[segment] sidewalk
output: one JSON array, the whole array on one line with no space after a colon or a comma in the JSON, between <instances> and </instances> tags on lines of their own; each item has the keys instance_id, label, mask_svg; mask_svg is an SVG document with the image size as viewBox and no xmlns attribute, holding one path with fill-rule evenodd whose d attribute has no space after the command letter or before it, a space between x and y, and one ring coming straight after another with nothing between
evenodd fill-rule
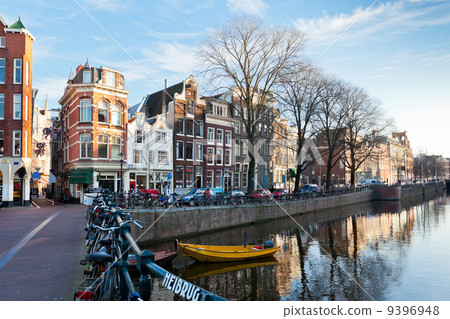
<instances>
[{"instance_id":1,"label":"sidewalk","mask_svg":"<svg viewBox=\"0 0 450 319\"><path fill-rule=\"evenodd\" d=\"M44 198L31 198L35 204L29 207L17 207L0 209L0 301L25 300L72 300L76 283L81 281L83 268L79 265L79 261L84 257L85 222L86 206L77 204L57 204L53 208L50 201Z\"/></svg>"}]
</instances>

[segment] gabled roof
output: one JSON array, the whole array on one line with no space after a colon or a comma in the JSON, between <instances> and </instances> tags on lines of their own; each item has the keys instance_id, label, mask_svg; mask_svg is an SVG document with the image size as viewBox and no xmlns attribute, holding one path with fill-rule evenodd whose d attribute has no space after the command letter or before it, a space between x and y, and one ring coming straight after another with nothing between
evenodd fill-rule
<instances>
[{"instance_id":1,"label":"gabled roof","mask_svg":"<svg viewBox=\"0 0 450 319\"><path fill-rule=\"evenodd\" d=\"M3 17L0 15L0 21L7 29L8 26L5 21Z\"/></svg>"},{"instance_id":2,"label":"gabled roof","mask_svg":"<svg viewBox=\"0 0 450 319\"><path fill-rule=\"evenodd\" d=\"M22 22L21 21L21 20L19 15L19 20L15 22L11 25L10 24L9 29L26 29L26 28Z\"/></svg>"},{"instance_id":3,"label":"gabled roof","mask_svg":"<svg viewBox=\"0 0 450 319\"><path fill-rule=\"evenodd\" d=\"M161 114L163 110L163 106L167 106L173 99L175 93L180 94L184 91L184 82L181 82L162 90L149 95L148 94L143 106L143 107L147 117L151 117L157 114Z\"/></svg>"}]
</instances>

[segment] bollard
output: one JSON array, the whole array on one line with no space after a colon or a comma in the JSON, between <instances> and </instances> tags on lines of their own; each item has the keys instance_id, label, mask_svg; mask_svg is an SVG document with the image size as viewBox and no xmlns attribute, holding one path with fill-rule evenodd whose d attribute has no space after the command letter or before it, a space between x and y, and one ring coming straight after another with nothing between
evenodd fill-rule
<instances>
[{"instance_id":1,"label":"bollard","mask_svg":"<svg viewBox=\"0 0 450 319\"><path fill-rule=\"evenodd\" d=\"M52 207L54 207L54 199L52 199Z\"/></svg>"}]
</instances>

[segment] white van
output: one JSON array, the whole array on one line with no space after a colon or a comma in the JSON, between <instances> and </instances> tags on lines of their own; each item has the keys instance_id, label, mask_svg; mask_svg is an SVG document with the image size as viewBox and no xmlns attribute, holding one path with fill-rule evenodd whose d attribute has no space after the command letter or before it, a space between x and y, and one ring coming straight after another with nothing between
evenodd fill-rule
<instances>
[{"instance_id":1,"label":"white van","mask_svg":"<svg viewBox=\"0 0 450 319\"><path fill-rule=\"evenodd\" d=\"M385 184L377 180L373 179L364 179L361 184L364 186L375 185L383 185Z\"/></svg>"}]
</instances>

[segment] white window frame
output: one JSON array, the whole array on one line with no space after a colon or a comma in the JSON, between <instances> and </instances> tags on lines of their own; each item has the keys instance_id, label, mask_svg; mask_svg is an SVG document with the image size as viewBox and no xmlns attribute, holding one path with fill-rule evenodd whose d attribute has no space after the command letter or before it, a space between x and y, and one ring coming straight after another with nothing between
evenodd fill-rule
<instances>
[{"instance_id":1,"label":"white window frame","mask_svg":"<svg viewBox=\"0 0 450 319\"><path fill-rule=\"evenodd\" d=\"M108 124L109 122L109 110L108 103L102 100L98 103L97 112L98 123L103 123ZM104 121L100 121L99 116L99 115L101 111L106 113L106 120Z\"/></svg>"},{"instance_id":2,"label":"white window frame","mask_svg":"<svg viewBox=\"0 0 450 319\"><path fill-rule=\"evenodd\" d=\"M92 74L91 70L84 70L83 73L83 83L91 83L92 81Z\"/></svg>"},{"instance_id":3,"label":"white window frame","mask_svg":"<svg viewBox=\"0 0 450 319\"><path fill-rule=\"evenodd\" d=\"M22 95L20 94L14 94L13 97L13 119L16 120L21 120L22 118ZM16 116L17 111L19 111L18 114L20 115Z\"/></svg>"},{"instance_id":4,"label":"white window frame","mask_svg":"<svg viewBox=\"0 0 450 319\"><path fill-rule=\"evenodd\" d=\"M4 130L0 130L0 142L1 140L0 149L0 157L3 157L4 155L4 147L5 143L4 138Z\"/></svg>"},{"instance_id":5,"label":"white window frame","mask_svg":"<svg viewBox=\"0 0 450 319\"><path fill-rule=\"evenodd\" d=\"M28 95L25 95L25 121L28 121L28 110L29 100Z\"/></svg>"},{"instance_id":6,"label":"white window frame","mask_svg":"<svg viewBox=\"0 0 450 319\"><path fill-rule=\"evenodd\" d=\"M80 122L92 122L92 103L90 99L82 99L81 98L79 108L80 106ZM84 118L87 117L89 118Z\"/></svg>"},{"instance_id":7,"label":"white window frame","mask_svg":"<svg viewBox=\"0 0 450 319\"><path fill-rule=\"evenodd\" d=\"M141 164L142 162L142 151L139 149L134 149L133 152L133 160L134 164Z\"/></svg>"},{"instance_id":8,"label":"white window frame","mask_svg":"<svg viewBox=\"0 0 450 319\"><path fill-rule=\"evenodd\" d=\"M215 149L213 147L209 147L208 149L207 147L206 159L207 165L214 165L215 161ZM209 154L213 155L211 157L212 161L210 163L209 158ZM210 150L212 150L212 153L209 153Z\"/></svg>"},{"instance_id":9,"label":"white window frame","mask_svg":"<svg viewBox=\"0 0 450 319\"><path fill-rule=\"evenodd\" d=\"M194 142L188 141L186 143L186 150L185 148L186 155L185 153L186 160L193 161L195 157L195 153ZM188 148L188 144L191 144L192 146L192 153L191 151L192 157L190 158L188 158L188 154L187 150Z\"/></svg>"},{"instance_id":10,"label":"white window frame","mask_svg":"<svg viewBox=\"0 0 450 319\"><path fill-rule=\"evenodd\" d=\"M145 141L145 134L143 130L136 130L135 139L135 143L138 144L143 144Z\"/></svg>"},{"instance_id":11,"label":"white window frame","mask_svg":"<svg viewBox=\"0 0 450 319\"><path fill-rule=\"evenodd\" d=\"M210 144L214 144L215 138L215 129L213 128L208 128L207 135L207 143ZM212 140L211 138L212 136Z\"/></svg>"},{"instance_id":12,"label":"white window frame","mask_svg":"<svg viewBox=\"0 0 450 319\"><path fill-rule=\"evenodd\" d=\"M12 148L14 157L19 157L21 156L22 144L22 140L21 130L14 130L13 133ZM19 141L19 146L17 150L16 147L15 148L16 141ZM18 137L15 135L18 134ZM18 152L15 151L19 150L18 151Z\"/></svg>"},{"instance_id":13,"label":"white window frame","mask_svg":"<svg viewBox=\"0 0 450 319\"><path fill-rule=\"evenodd\" d=\"M185 151L184 146L184 141L176 141L176 159L179 160L184 160ZM183 151L181 152L184 154L181 154L182 156L183 157L179 157L180 153L179 155L179 146L178 148L179 143L181 143L183 147L182 148Z\"/></svg>"},{"instance_id":14,"label":"white window frame","mask_svg":"<svg viewBox=\"0 0 450 319\"><path fill-rule=\"evenodd\" d=\"M232 144L232 132L228 130L226 130L225 133L225 145L227 146L231 146Z\"/></svg>"},{"instance_id":15,"label":"white window frame","mask_svg":"<svg viewBox=\"0 0 450 319\"><path fill-rule=\"evenodd\" d=\"M0 58L0 62L3 62L0 65L0 73L4 74L3 75L3 81L0 81L0 84L5 84L6 78L6 65L5 58Z\"/></svg>"},{"instance_id":16,"label":"white window frame","mask_svg":"<svg viewBox=\"0 0 450 319\"><path fill-rule=\"evenodd\" d=\"M166 136L167 136L166 132L157 131L156 133L157 135L156 142L159 143L165 143L166 141Z\"/></svg>"},{"instance_id":17,"label":"white window frame","mask_svg":"<svg viewBox=\"0 0 450 319\"><path fill-rule=\"evenodd\" d=\"M91 158L92 156L92 134L90 133L82 133L84 134L80 134L80 152L79 154L80 158ZM67 159L69 159L69 148L67 148ZM87 137L89 137L89 141L85 141L82 139ZM83 156L83 148L85 148L85 150L86 156ZM89 148L90 150L90 157L89 154Z\"/></svg>"},{"instance_id":18,"label":"white window frame","mask_svg":"<svg viewBox=\"0 0 450 319\"><path fill-rule=\"evenodd\" d=\"M236 139L235 142L235 156L240 156L241 154L241 144L240 139Z\"/></svg>"},{"instance_id":19,"label":"white window frame","mask_svg":"<svg viewBox=\"0 0 450 319\"><path fill-rule=\"evenodd\" d=\"M22 59L14 59L13 62L13 84L22 84ZM17 81L17 74L19 71L19 81ZM20 62L20 65L17 65L17 62Z\"/></svg>"},{"instance_id":20,"label":"white window frame","mask_svg":"<svg viewBox=\"0 0 450 319\"><path fill-rule=\"evenodd\" d=\"M214 170L207 170L206 178L205 181L205 185L212 188L214 187L214 176L215 178ZM207 184L208 180L208 176L209 174L207 173L211 172L211 185L209 185Z\"/></svg>"},{"instance_id":21,"label":"white window frame","mask_svg":"<svg viewBox=\"0 0 450 319\"><path fill-rule=\"evenodd\" d=\"M105 85L113 87L116 87L116 75L115 73L110 71L106 71L106 74Z\"/></svg>"},{"instance_id":22,"label":"white window frame","mask_svg":"<svg viewBox=\"0 0 450 319\"><path fill-rule=\"evenodd\" d=\"M176 118L175 127L175 131L177 135L181 135L184 136L185 134L185 126L186 126L185 122L186 122L184 117L178 117ZM183 124L182 129L182 133L178 132L178 120L181 119L182 119Z\"/></svg>"},{"instance_id":23,"label":"white window frame","mask_svg":"<svg viewBox=\"0 0 450 319\"><path fill-rule=\"evenodd\" d=\"M111 110L111 119L110 124L119 126L122 125L122 118L121 114L122 108L120 104L116 103L112 105ZM116 120L118 121L115 121Z\"/></svg>"},{"instance_id":24,"label":"white window frame","mask_svg":"<svg viewBox=\"0 0 450 319\"><path fill-rule=\"evenodd\" d=\"M167 151L158 151L158 164L169 164L169 156ZM165 161L164 159L165 157Z\"/></svg>"},{"instance_id":25,"label":"white window frame","mask_svg":"<svg viewBox=\"0 0 450 319\"><path fill-rule=\"evenodd\" d=\"M217 129L216 132L216 140L217 140L216 144L219 145L223 145L224 141L224 130L222 129ZM221 136L219 140L219 131Z\"/></svg>"},{"instance_id":26,"label":"white window frame","mask_svg":"<svg viewBox=\"0 0 450 319\"><path fill-rule=\"evenodd\" d=\"M197 121L197 126L196 124L195 128L201 128L202 129L199 129L199 133L201 134L197 134L197 130L195 129L194 132L195 130L195 135L198 137L203 137L203 121L199 121L201 120Z\"/></svg>"},{"instance_id":27,"label":"white window frame","mask_svg":"<svg viewBox=\"0 0 450 319\"><path fill-rule=\"evenodd\" d=\"M109 157L109 136L104 134L102 134L97 136L97 142L98 158L101 159L108 159ZM100 157L100 145L106 145L106 157ZM106 138L106 142L103 141L104 138Z\"/></svg>"},{"instance_id":28,"label":"white window frame","mask_svg":"<svg viewBox=\"0 0 450 319\"><path fill-rule=\"evenodd\" d=\"M195 136L195 123L194 119L190 119L188 118L186 119L185 120L185 132L186 136L192 137ZM189 134L188 129L188 122L192 122L192 134Z\"/></svg>"},{"instance_id":29,"label":"white window frame","mask_svg":"<svg viewBox=\"0 0 450 319\"><path fill-rule=\"evenodd\" d=\"M202 143L198 143L196 144L195 153L196 161L203 161L203 145ZM201 149L201 153L200 151Z\"/></svg>"},{"instance_id":30,"label":"white window frame","mask_svg":"<svg viewBox=\"0 0 450 319\"><path fill-rule=\"evenodd\" d=\"M231 158L232 154L231 149L225 149L224 154L224 165L227 166L231 166ZM227 161L227 152L228 154L228 164Z\"/></svg>"},{"instance_id":31,"label":"white window frame","mask_svg":"<svg viewBox=\"0 0 450 319\"><path fill-rule=\"evenodd\" d=\"M0 116L0 120L4 120L5 103L5 95L2 93L0 93L0 107L1 105L0 111L1 109Z\"/></svg>"},{"instance_id":32,"label":"white window frame","mask_svg":"<svg viewBox=\"0 0 450 319\"><path fill-rule=\"evenodd\" d=\"M224 164L224 153L222 148L217 148L216 151L216 165L223 166ZM218 160L220 157L220 163L219 165L219 160Z\"/></svg>"},{"instance_id":33,"label":"white window frame","mask_svg":"<svg viewBox=\"0 0 450 319\"><path fill-rule=\"evenodd\" d=\"M25 82L26 86L29 86L29 62L30 61L26 60L25 69Z\"/></svg>"},{"instance_id":34,"label":"white window frame","mask_svg":"<svg viewBox=\"0 0 450 319\"><path fill-rule=\"evenodd\" d=\"M4 36L0 36L0 48L6 48L6 37Z\"/></svg>"},{"instance_id":35,"label":"white window frame","mask_svg":"<svg viewBox=\"0 0 450 319\"><path fill-rule=\"evenodd\" d=\"M120 160L118 154L120 154L122 146L121 139L121 137L117 136L112 136L110 137L111 151L111 159L114 160ZM116 155L118 156L114 156L113 147L117 147L118 145L118 149L119 148L117 153Z\"/></svg>"}]
</instances>

